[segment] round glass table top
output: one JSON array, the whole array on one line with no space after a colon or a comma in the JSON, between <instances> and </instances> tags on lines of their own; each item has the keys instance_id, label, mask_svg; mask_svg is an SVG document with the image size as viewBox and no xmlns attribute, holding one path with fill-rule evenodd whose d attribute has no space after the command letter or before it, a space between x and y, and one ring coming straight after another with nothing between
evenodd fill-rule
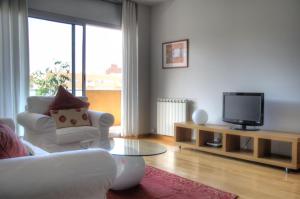
<instances>
[{"instance_id":1,"label":"round glass table top","mask_svg":"<svg viewBox=\"0 0 300 199\"><path fill-rule=\"evenodd\" d=\"M90 141L85 141L81 142L81 147L84 148L100 148L108 150L112 155L129 156L149 156L161 154L166 152L168 150L163 145L148 141L133 139L115 138L113 138L106 141L100 141L96 140Z\"/></svg>"}]
</instances>

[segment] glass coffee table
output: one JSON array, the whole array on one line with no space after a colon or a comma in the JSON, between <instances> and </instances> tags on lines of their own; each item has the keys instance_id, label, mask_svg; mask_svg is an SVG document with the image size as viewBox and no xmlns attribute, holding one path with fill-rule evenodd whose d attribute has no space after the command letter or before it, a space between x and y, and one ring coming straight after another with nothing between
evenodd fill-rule
<instances>
[{"instance_id":1,"label":"glass coffee table","mask_svg":"<svg viewBox=\"0 0 300 199\"><path fill-rule=\"evenodd\" d=\"M117 166L117 174L112 186L111 189L116 190L122 190L130 188L135 186L139 184L142 179L144 175L145 167L145 162L142 156L149 156L158 155L166 152L167 150L164 146L159 144L147 141L132 139L114 138L106 141L85 141L81 142L81 148L87 149L88 148L101 148L107 150L112 154Z\"/></svg>"}]
</instances>

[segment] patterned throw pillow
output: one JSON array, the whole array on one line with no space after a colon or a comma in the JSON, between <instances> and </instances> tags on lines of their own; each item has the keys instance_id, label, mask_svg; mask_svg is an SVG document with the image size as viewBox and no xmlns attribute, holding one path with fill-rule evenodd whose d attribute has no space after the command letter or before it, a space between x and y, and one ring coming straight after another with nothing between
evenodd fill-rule
<instances>
[{"instance_id":1,"label":"patterned throw pillow","mask_svg":"<svg viewBox=\"0 0 300 199\"><path fill-rule=\"evenodd\" d=\"M75 109L68 109L54 110L50 110L50 113L51 115L54 119L56 123L56 127L59 129L60 128L72 127L85 126L91 126L91 123L89 119L88 113L88 109L86 108L77 108Z\"/></svg>"}]
</instances>

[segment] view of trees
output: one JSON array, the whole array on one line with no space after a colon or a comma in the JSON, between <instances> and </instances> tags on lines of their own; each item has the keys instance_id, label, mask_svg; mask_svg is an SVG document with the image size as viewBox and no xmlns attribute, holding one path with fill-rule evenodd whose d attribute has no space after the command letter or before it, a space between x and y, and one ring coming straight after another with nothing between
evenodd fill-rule
<instances>
[{"instance_id":1,"label":"view of trees","mask_svg":"<svg viewBox=\"0 0 300 199\"><path fill-rule=\"evenodd\" d=\"M47 67L44 71L40 70L39 70L35 72L30 75L30 87L35 90L37 96L54 96L60 84L61 85L67 89L68 89L69 85L71 85L71 79L70 66L68 63L64 63L60 61L55 61L54 65L50 67Z\"/></svg>"}]
</instances>

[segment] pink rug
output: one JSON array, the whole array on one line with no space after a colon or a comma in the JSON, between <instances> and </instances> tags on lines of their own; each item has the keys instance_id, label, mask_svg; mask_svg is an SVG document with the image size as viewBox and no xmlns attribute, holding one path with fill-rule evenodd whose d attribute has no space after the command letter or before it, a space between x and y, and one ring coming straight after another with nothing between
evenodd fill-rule
<instances>
[{"instance_id":1,"label":"pink rug","mask_svg":"<svg viewBox=\"0 0 300 199\"><path fill-rule=\"evenodd\" d=\"M131 189L123 191L110 191L107 195L109 199L236 199L238 196L231 193L225 192L202 184L189 180L153 167L147 166L145 176L142 181L140 185Z\"/></svg>"}]
</instances>

